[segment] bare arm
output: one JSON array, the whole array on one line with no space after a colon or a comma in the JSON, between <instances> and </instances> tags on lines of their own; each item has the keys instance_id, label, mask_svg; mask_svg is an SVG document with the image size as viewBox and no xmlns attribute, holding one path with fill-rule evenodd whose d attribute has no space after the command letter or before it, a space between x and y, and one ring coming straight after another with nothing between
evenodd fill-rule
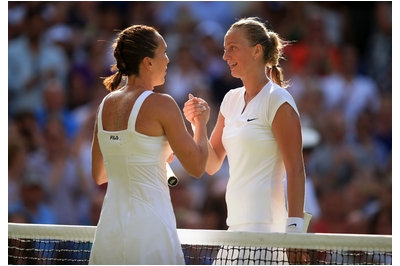
<instances>
[{"instance_id":1,"label":"bare arm","mask_svg":"<svg viewBox=\"0 0 400 266\"><path fill-rule=\"evenodd\" d=\"M286 170L287 180L288 214L289 217L296 217L303 218L305 191L305 172L302 151L301 122L296 112L288 103L284 103L278 110L272 124L272 130L277 141Z\"/></svg>"},{"instance_id":2,"label":"bare arm","mask_svg":"<svg viewBox=\"0 0 400 266\"><path fill-rule=\"evenodd\" d=\"M188 174L199 179L204 173L207 160L209 154L207 144L207 130L206 125L208 121L210 113L210 109L207 105L205 110L198 108L198 115L194 120L194 125L198 128L192 137L188 131L184 122L181 111L173 98L168 95L163 95L161 100L163 105L159 116L159 120L165 132L171 147L182 166Z\"/></svg>"},{"instance_id":3,"label":"bare arm","mask_svg":"<svg viewBox=\"0 0 400 266\"><path fill-rule=\"evenodd\" d=\"M226 156L226 152L222 144L222 136L224 125L224 119L223 114L219 113L216 125L211 135L210 141L208 141L208 146L209 154L206 167L206 172L211 175L215 174L221 167ZM189 96L189 101L186 102L184 108L184 114L187 120L192 123L193 132L197 131L196 125L194 124L194 120L198 114L197 115L197 111L198 106L207 105L207 104L203 99Z\"/></svg>"},{"instance_id":4,"label":"bare arm","mask_svg":"<svg viewBox=\"0 0 400 266\"><path fill-rule=\"evenodd\" d=\"M100 185L108 182L108 179L106 171L103 160L103 157L100 148L97 135L98 129L98 123L97 118L98 116L96 114L96 118L94 128L92 144L91 150L92 160L92 174L94 181L95 179L96 184Z\"/></svg>"},{"instance_id":5,"label":"bare arm","mask_svg":"<svg viewBox=\"0 0 400 266\"><path fill-rule=\"evenodd\" d=\"M225 121L224 116L220 113L219 112L217 122L213 131L208 145L209 149L209 158L207 162L206 169L207 173L211 175L215 174L221 167L225 158L226 154L226 152L223 146L222 141L222 135Z\"/></svg>"}]
</instances>

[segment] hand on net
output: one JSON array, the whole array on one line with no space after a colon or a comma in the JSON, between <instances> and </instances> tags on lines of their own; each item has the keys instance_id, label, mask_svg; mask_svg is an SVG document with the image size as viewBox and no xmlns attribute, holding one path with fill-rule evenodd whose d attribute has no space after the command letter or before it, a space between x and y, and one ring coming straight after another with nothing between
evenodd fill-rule
<instances>
[{"instance_id":1,"label":"hand on net","mask_svg":"<svg viewBox=\"0 0 400 266\"><path fill-rule=\"evenodd\" d=\"M307 249L287 248L286 250L286 254L290 264L293 265L310 265L311 261L307 251Z\"/></svg>"}]
</instances>

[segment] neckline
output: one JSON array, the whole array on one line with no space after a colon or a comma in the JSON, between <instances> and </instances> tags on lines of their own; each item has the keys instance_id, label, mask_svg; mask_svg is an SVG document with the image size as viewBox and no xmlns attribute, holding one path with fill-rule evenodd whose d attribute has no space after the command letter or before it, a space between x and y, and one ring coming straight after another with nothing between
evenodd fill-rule
<instances>
[{"instance_id":1,"label":"neckline","mask_svg":"<svg viewBox=\"0 0 400 266\"><path fill-rule=\"evenodd\" d=\"M254 99L258 97L258 96L261 92L262 91L265 89L270 82L268 81L260 90L256 95L247 102L247 105L246 102L245 97L246 93L246 89L244 85L243 88L244 91L242 97L244 104L244 106L241 112L241 114L243 114L247 108L250 103L253 102Z\"/></svg>"}]
</instances>

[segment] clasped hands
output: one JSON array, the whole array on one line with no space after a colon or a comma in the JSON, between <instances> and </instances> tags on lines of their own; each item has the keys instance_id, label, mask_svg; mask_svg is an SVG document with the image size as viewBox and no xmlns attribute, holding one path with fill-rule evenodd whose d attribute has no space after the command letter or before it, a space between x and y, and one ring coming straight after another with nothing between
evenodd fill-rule
<instances>
[{"instance_id":1,"label":"clasped hands","mask_svg":"<svg viewBox=\"0 0 400 266\"><path fill-rule=\"evenodd\" d=\"M183 110L185 117L191 124L195 124L195 120L198 119L205 119L205 123L207 123L209 119L210 115L210 108L207 102L201 98L195 97L191 94L189 94L188 96L189 100L185 102Z\"/></svg>"}]
</instances>

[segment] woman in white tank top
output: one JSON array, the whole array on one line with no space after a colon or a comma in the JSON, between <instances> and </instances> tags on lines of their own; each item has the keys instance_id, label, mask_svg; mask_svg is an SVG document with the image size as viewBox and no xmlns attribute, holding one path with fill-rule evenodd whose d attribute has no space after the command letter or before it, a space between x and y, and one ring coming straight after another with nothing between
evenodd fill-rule
<instances>
[{"instance_id":1,"label":"woman in white tank top","mask_svg":"<svg viewBox=\"0 0 400 266\"><path fill-rule=\"evenodd\" d=\"M171 162L173 152L189 175L200 178L204 172L208 155L206 126L210 113L209 106L199 104L192 107L198 115L194 122L198 129L193 137L188 133L179 108L174 99L170 95L153 92L154 86L163 85L169 60L166 54L166 44L163 38L154 28L143 25L134 25L120 32L113 46L116 63L111 69L115 73L104 80L104 85L110 92L100 104L96 118L92 146L92 171L94 180L98 184L108 183L107 188L89 260L89 264L129 264L133 265L146 264L185 264L181 245L177 234L176 223L168 187L166 161ZM123 77L127 79L124 86L121 81Z\"/></svg>"}]
</instances>

